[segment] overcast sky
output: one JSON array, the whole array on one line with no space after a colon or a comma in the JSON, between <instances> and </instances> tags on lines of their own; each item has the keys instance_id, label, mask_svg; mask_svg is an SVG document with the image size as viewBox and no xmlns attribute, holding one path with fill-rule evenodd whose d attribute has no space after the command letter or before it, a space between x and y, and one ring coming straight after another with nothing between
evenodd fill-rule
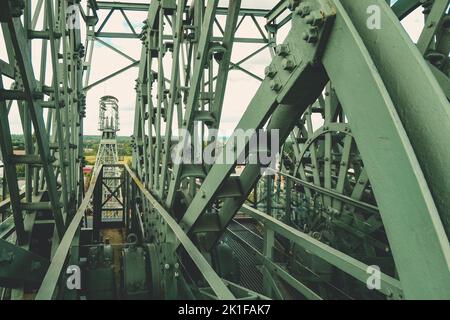
<instances>
[{"instance_id":1,"label":"overcast sky","mask_svg":"<svg viewBox=\"0 0 450 320\"><path fill-rule=\"evenodd\" d=\"M134 88L137 76L138 68L132 68L126 72L95 87L87 92L87 115L84 126L85 134L93 135L100 134L97 130L98 116L98 100L104 95L113 95L119 99L120 121L121 130L118 135L131 135L133 131L135 93ZM233 130L245 109L259 86L260 82L239 71L230 71L221 124L221 135L228 135ZM90 78L91 83L129 64L131 62L97 42L95 47ZM139 59L141 44L139 40L130 40L109 40L107 41L138 61ZM265 50L247 62L243 66L262 77L264 69L270 62L269 50ZM421 11L419 9L402 22L413 40L417 40L423 25ZM114 31L129 32L127 25L120 12L114 12L103 31ZM238 61L263 45L236 43L233 50L232 62ZM242 7L267 8L271 7L277 2L272 0L242 0ZM238 37L253 36L259 33L249 18L246 23L244 23L236 35ZM12 133L21 133L22 131L16 108L13 108L9 117ZM128 15L139 33L141 22L145 19L146 13L142 12ZM40 51L38 41L33 41L37 43L33 48L33 55L35 70L39 70ZM0 58L7 60L4 44L0 43ZM124 2L149 2L145 0L120 0ZM3 77L5 87L9 87L11 83L7 78ZM220 6L228 6L228 0L220 0ZM99 20L102 21L107 12L103 10ZM224 18L220 18L220 23L224 26ZM46 82L50 84L50 78Z\"/></svg>"}]
</instances>

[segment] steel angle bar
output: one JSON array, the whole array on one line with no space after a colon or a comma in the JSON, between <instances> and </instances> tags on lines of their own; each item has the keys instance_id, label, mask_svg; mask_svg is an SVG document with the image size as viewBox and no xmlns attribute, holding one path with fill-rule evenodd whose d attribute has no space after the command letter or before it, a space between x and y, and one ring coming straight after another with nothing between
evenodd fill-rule
<instances>
[{"instance_id":1,"label":"steel angle bar","mask_svg":"<svg viewBox=\"0 0 450 320\"><path fill-rule=\"evenodd\" d=\"M236 299L220 277L216 273L204 257L180 226L155 198L150 193L144 186L143 184L134 172L126 165L124 165L126 170L138 188L150 203L158 212L172 230L194 263L200 271L219 299Z\"/></svg>"}]
</instances>

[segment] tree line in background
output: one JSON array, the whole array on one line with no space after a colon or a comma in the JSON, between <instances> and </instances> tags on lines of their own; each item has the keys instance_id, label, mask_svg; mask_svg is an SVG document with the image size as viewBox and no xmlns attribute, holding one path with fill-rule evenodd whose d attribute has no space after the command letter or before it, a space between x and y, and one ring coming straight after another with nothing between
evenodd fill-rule
<instances>
[{"instance_id":1,"label":"tree line in background","mask_svg":"<svg viewBox=\"0 0 450 320\"><path fill-rule=\"evenodd\" d=\"M93 161L88 161L88 164L92 164L95 163L95 158L97 154L101 137L102 136L86 135L84 137L84 153L85 157L93 158ZM119 158L121 161L126 157L131 157L132 153L131 141L131 137L118 136L117 138ZM13 148L17 153L25 149L25 144L23 135L19 134L12 134L12 140ZM23 164L17 166L17 173L19 177L25 177L25 167Z\"/></svg>"}]
</instances>

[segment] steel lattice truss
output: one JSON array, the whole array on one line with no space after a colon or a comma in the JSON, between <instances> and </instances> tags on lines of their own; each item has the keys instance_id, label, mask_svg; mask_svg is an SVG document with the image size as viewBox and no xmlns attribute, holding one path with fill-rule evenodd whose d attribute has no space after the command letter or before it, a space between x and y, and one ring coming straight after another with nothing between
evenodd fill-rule
<instances>
[{"instance_id":1,"label":"steel lattice truss","mask_svg":"<svg viewBox=\"0 0 450 320\"><path fill-rule=\"evenodd\" d=\"M120 130L119 119L119 108L118 101L115 97L109 96L105 96L100 99L99 110L99 125L98 129L102 132L102 136L98 150L94 170L96 170L104 165L113 165L119 163L117 140L116 133ZM118 190L120 174L120 169L113 167L104 168L103 176L106 181L103 191L102 203L105 210L110 209L111 211L107 215L113 218L117 217L118 213L114 211L117 207L121 197L120 190ZM117 190L117 192L112 191Z\"/></svg>"},{"instance_id":2,"label":"steel lattice truss","mask_svg":"<svg viewBox=\"0 0 450 320\"><path fill-rule=\"evenodd\" d=\"M80 235L89 201L93 198L94 215L102 210L102 188L110 170L120 172L121 183L108 192L121 193L125 229L130 236L123 249L124 273L123 296L129 298L145 293L154 298L286 298L329 299L337 298L450 299L450 197L450 150L446 144L450 131L450 24L448 0L300 0L280 1L270 10L245 8L241 0L229 0L226 8L219 7L219 0L160 0L147 4L40 0L33 7L30 1L10 0L0 3L0 19L9 61L0 60L0 143L9 198L1 201L0 248L0 283L4 297L21 298L27 284L37 289L36 299L77 298L80 294L60 287L68 264L77 264L82 253ZM97 165L86 193L83 187L83 119L85 115L85 97L91 88L133 67L138 67L133 142L133 167ZM216 129L223 125L224 103L230 69L240 71L262 83L234 130L279 131L280 157L275 169L248 163L237 172L237 160L227 163L177 163L172 158L175 143L204 146L219 140ZM131 61L129 65L96 82L89 83L94 43L99 42ZM25 140L25 156L13 153L8 113L15 103L19 109ZM412 42L400 22L422 5L425 25L416 44ZM140 60L135 60L103 39L107 38L131 38L142 45ZM266 49L272 55L262 76L245 68L245 62ZM121 12L131 32L127 33L104 31L113 12ZM261 46L242 61L233 61L232 50L249 43ZM36 250L42 223L50 227L45 229L53 245L45 252ZM86 24L86 40L79 29L68 27L73 8L82 11L80 23ZM367 288L370 266L379 267L381 284L372 290ZM131 12L148 12L141 32L137 32L129 17ZM259 32L253 37L241 37L238 32L245 20L252 23ZM25 193L18 190L17 165L26 165ZM41 63L32 60L31 43L41 41ZM239 154L247 152L250 141L234 146L231 138L225 144ZM146 280L138 290L126 282L142 274ZM194 140L181 139L180 131L193 134ZM4 77L14 80L11 89L3 86ZM51 75L45 75L46 63L52 64ZM44 22L42 29L36 27L41 15ZM96 226L94 221L94 240L99 240ZM380 16L379 28L371 19ZM281 29L290 31L281 40ZM267 151L258 144L257 154ZM108 12L105 19L99 18L102 11Z\"/></svg>"}]
</instances>

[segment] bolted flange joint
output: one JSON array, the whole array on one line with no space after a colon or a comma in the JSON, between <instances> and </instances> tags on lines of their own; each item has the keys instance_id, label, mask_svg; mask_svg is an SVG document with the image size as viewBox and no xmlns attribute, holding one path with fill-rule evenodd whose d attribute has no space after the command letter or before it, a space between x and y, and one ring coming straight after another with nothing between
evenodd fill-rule
<instances>
[{"instance_id":1,"label":"bolted flange joint","mask_svg":"<svg viewBox=\"0 0 450 320\"><path fill-rule=\"evenodd\" d=\"M295 13L303 18L304 17L306 17L311 11L311 6L309 3L305 2L298 5L295 9Z\"/></svg>"},{"instance_id":2,"label":"bolted flange joint","mask_svg":"<svg viewBox=\"0 0 450 320\"><path fill-rule=\"evenodd\" d=\"M303 33L303 40L304 40L309 43L313 43L317 42L319 34L318 29L317 27L310 27L308 30Z\"/></svg>"}]
</instances>

